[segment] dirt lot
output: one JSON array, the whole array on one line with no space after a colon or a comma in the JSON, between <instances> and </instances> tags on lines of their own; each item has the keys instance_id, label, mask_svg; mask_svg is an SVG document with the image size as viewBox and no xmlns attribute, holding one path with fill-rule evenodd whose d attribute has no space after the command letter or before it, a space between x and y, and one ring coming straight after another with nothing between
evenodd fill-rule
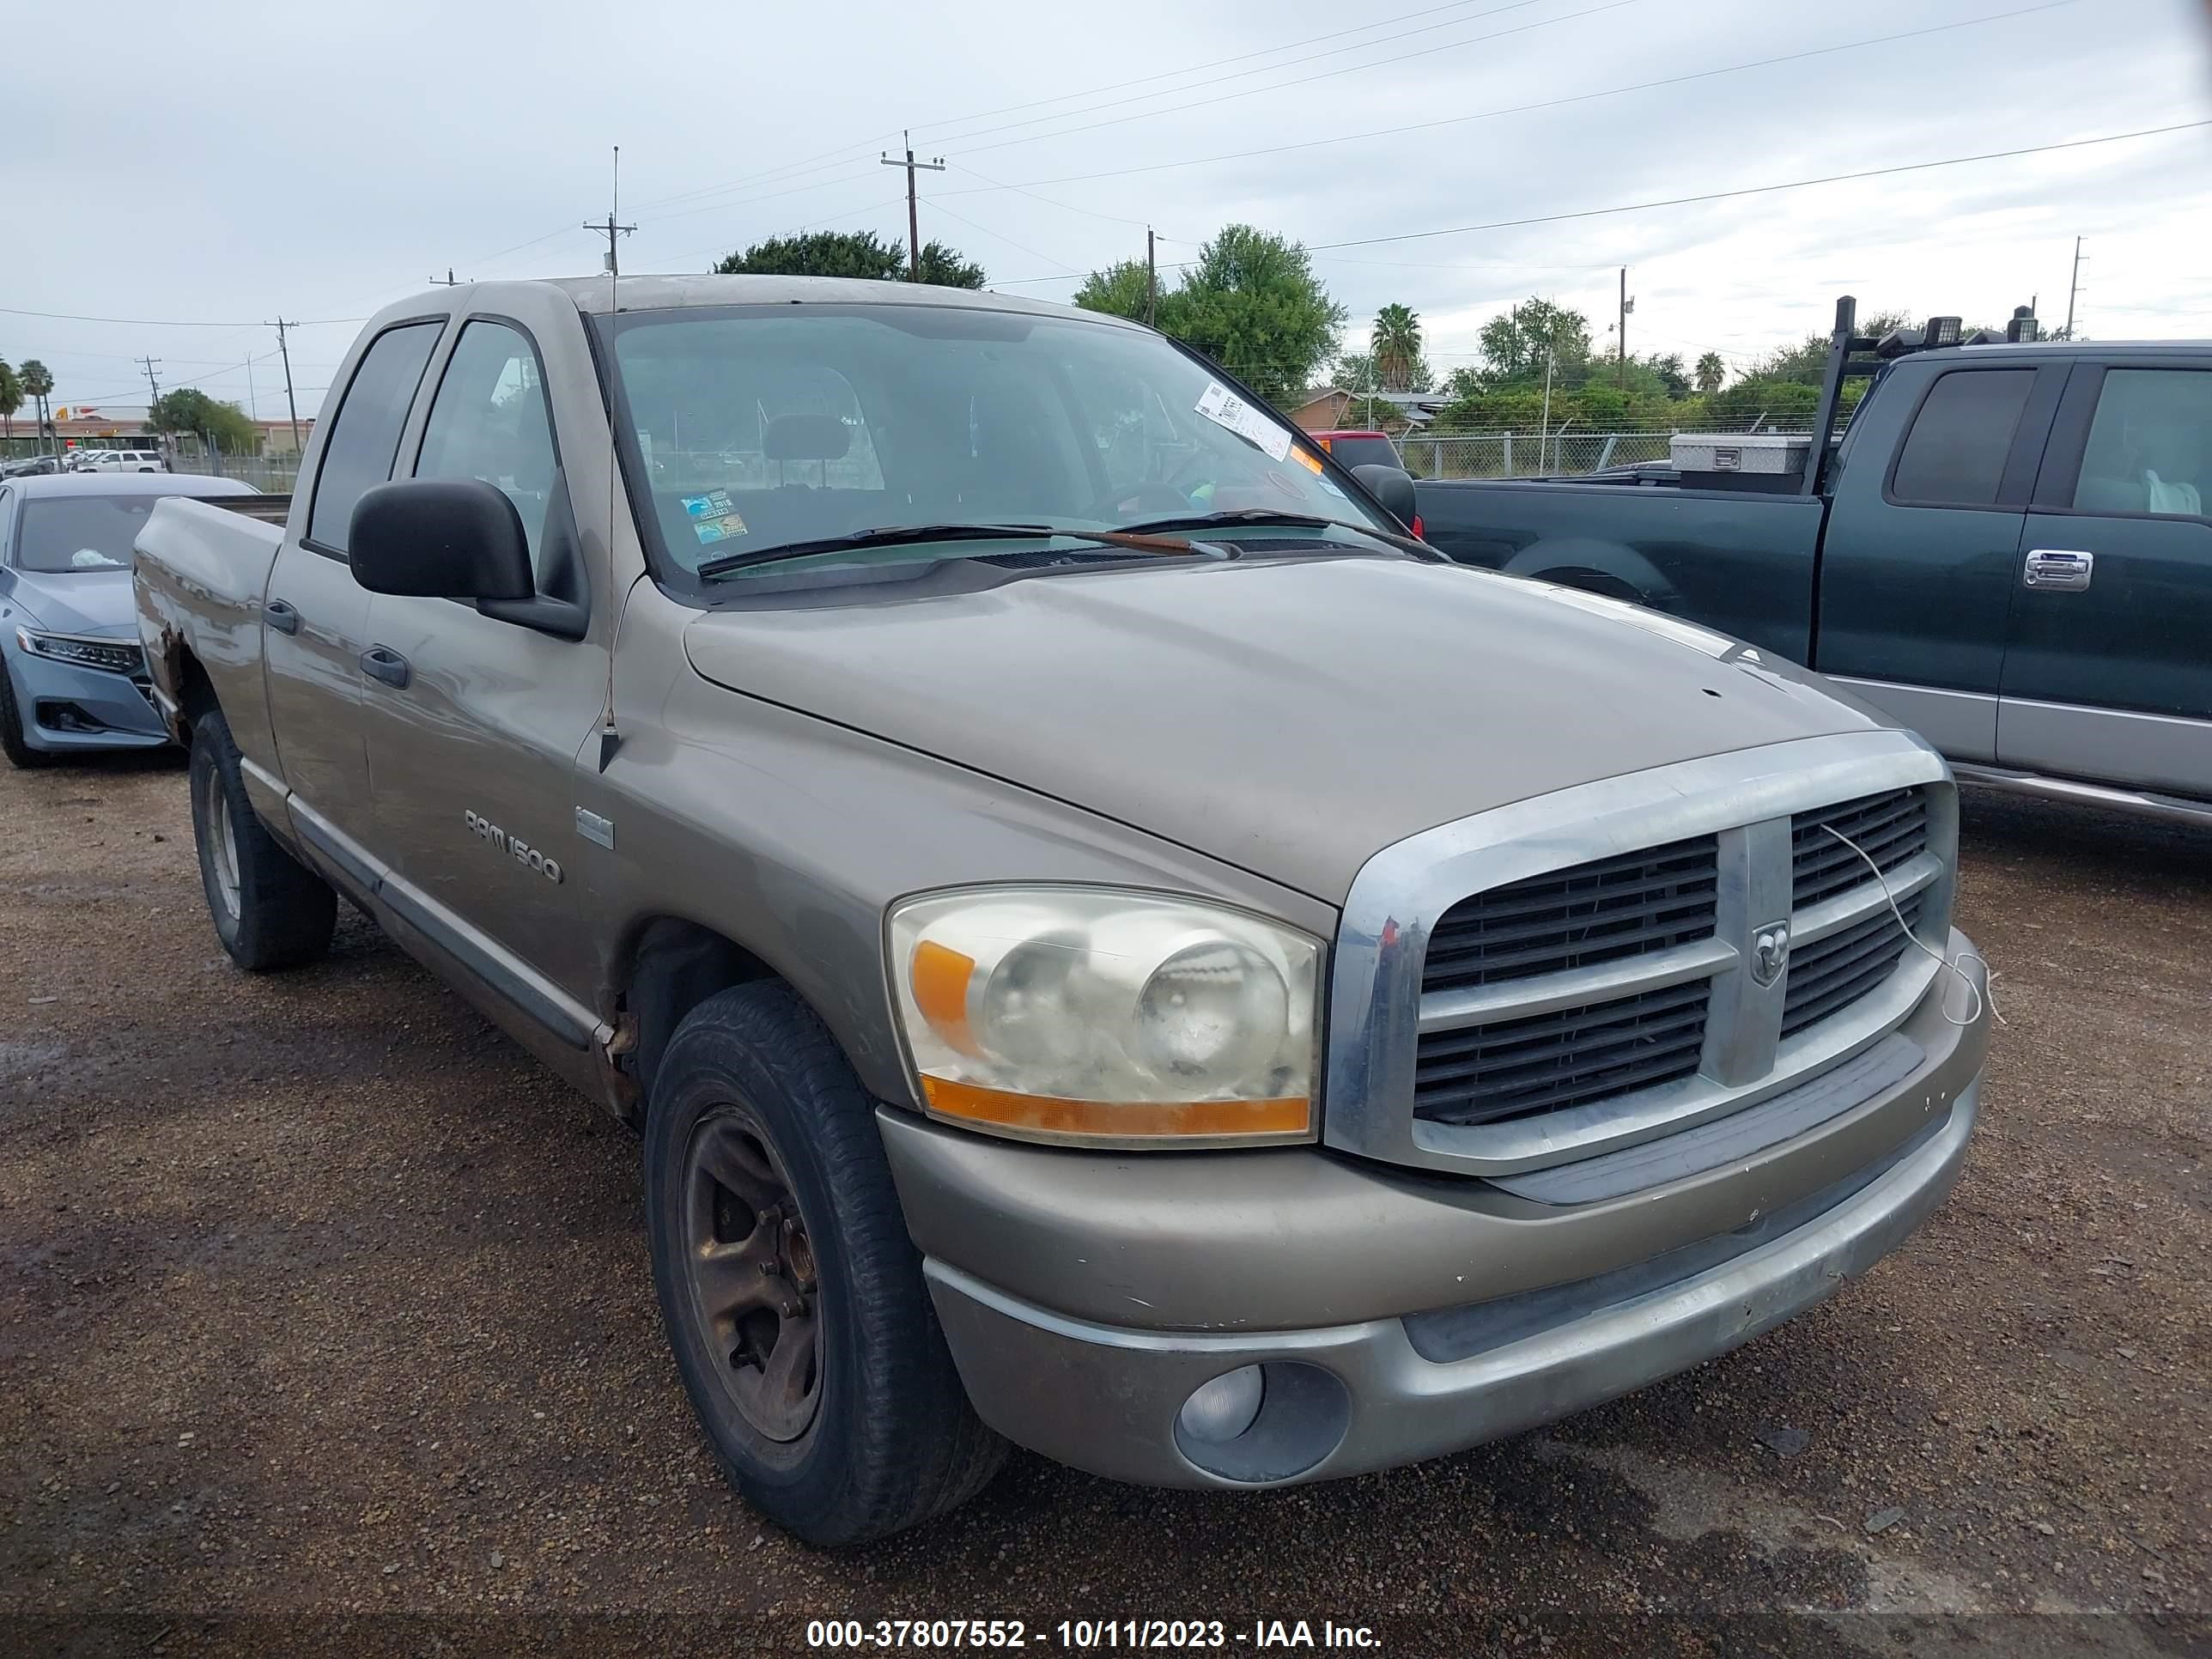
<instances>
[{"instance_id":1,"label":"dirt lot","mask_svg":"<svg viewBox=\"0 0 2212 1659\"><path fill-rule=\"evenodd\" d=\"M1410 1470L1249 1498L1139 1492L1021 1455L979 1503L923 1532L846 1558L817 1556L762 1525L713 1474L662 1346L641 1230L635 1143L562 1088L356 917L319 969L252 981L220 957L198 892L181 769L166 763L0 775L0 1651L803 1650L811 1617L979 1616L1027 1620L1032 1646L1065 1618L1224 1619L1229 1648L1258 1649L1267 1619L1371 1626L1387 1652L2185 1653L2212 1641L2212 1315L2205 1261L2212 1197L2212 836L1984 797L1970 798L1962 918L2002 976L1983 1133L1958 1195L1899 1255L1811 1316L1722 1361L1547 1431Z\"/></svg>"}]
</instances>

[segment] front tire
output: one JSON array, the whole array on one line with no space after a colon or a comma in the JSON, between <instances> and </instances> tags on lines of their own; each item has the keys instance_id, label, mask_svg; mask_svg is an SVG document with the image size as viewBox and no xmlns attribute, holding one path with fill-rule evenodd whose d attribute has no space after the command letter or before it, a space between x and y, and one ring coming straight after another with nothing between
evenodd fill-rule
<instances>
[{"instance_id":1,"label":"front tire","mask_svg":"<svg viewBox=\"0 0 2212 1659\"><path fill-rule=\"evenodd\" d=\"M235 964L250 972L264 972L303 965L326 954L336 927L336 894L326 882L294 859L264 829L246 793L238 750L219 708L202 714L193 729L188 773L193 824L205 896L219 940Z\"/></svg>"},{"instance_id":2,"label":"front tire","mask_svg":"<svg viewBox=\"0 0 2212 1659\"><path fill-rule=\"evenodd\" d=\"M50 752L32 747L27 739L26 725L4 663L0 661L0 749L14 766L26 770L51 765L55 758Z\"/></svg>"},{"instance_id":3,"label":"front tire","mask_svg":"<svg viewBox=\"0 0 2212 1659\"><path fill-rule=\"evenodd\" d=\"M974 1415L945 1345L896 1198L870 1099L823 1025L789 988L766 981L731 988L706 1000L681 1022L656 1070L645 1136L645 1204L657 1292L685 1390L726 1474L754 1507L809 1544L836 1547L883 1537L955 1508L982 1488L1003 1462L1006 1446Z\"/></svg>"}]
</instances>

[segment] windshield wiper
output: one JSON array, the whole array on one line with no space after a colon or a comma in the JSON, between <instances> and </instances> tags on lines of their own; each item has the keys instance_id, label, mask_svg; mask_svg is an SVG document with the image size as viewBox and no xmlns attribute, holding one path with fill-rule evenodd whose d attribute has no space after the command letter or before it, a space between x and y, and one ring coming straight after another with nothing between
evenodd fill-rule
<instances>
[{"instance_id":1,"label":"windshield wiper","mask_svg":"<svg viewBox=\"0 0 2212 1659\"><path fill-rule=\"evenodd\" d=\"M697 574L709 580L748 568L816 555L887 546L961 541L1068 538L1152 556L1188 556L1227 557L1227 553L1180 538L1146 533L1141 526L1132 531L1098 531L1057 528L1045 524L1001 523L950 524L878 527L840 536L783 544L733 553L701 564Z\"/></svg>"},{"instance_id":2,"label":"windshield wiper","mask_svg":"<svg viewBox=\"0 0 2212 1659\"><path fill-rule=\"evenodd\" d=\"M1368 536L1431 560L1441 560L1444 556L1416 539L1394 531L1310 514L1279 512L1266 508L1243 508L1175 515L1121 526L1124 532L1140 535L1238 524L1311 529L1335 528Z\"/></svg>"}]
</instances>

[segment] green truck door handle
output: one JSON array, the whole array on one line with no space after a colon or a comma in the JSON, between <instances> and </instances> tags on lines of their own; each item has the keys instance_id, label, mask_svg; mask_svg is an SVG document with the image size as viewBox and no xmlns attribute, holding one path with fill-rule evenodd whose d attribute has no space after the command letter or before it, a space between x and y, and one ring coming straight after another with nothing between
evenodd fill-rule
<instances>
[{"instance_id":1,"label":"green truck door handle","mask_svg":"<svg viewBox=\"0 0 2212 1659\"><path fill-rule=\"evenodd\" d=\"M2066 592L2086 591L2091 586L2095 556L2087 550L2033 550L2027 555L2023 572L2024 586L2033 588Z\"/></svg>"}]
</instances>

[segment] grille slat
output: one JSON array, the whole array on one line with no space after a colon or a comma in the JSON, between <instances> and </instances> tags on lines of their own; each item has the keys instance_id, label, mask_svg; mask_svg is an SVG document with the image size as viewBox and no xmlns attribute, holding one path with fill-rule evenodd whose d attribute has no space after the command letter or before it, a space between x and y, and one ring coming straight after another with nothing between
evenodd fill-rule
<instances>
[{"instance_id":1,"label":"grille slat","mask_svg":"<svg viewBox=\"0 0 2212 1659\"><path fill-rule=\"evenodd\" d=\"M1924 789L1916 787L1893 791L1796 814L1792 820L1793 865L1793 908L1801 911L1872 878L1864 863L1852 849L1824 831L1826 826L1856 842L1885 874L1903 866L1926 848L1928 838L1927 800Z\"/></svg>"},{"instance_id":2,"label":"grille slat","mask_svg":"<svg viewBox=\"0 0 2212 1659\"><path fill-rule=\"evenodd\" d=\"M1781 1033L1785 1039L1839 1012L1887 980L1911 945L1887 904L1879 912L1802 950L1791 963ZM1923 906L1922 894L1914 894L1899 908L1909 927L1917 929Z\"/></svg>"},{"instance_id":3,"label":"grille slat","mask_svg":"<svg viewBox=\"0 0 2212 1659\"><path fill-rule=\"evenodd\" d=\"M1708 836L1601 860L1476 894L1449 908L1431 928L1423 981L1424 992L1475 988L1649 954L1711 935L1717 897L1717 842Z\"/></svg>"},{"instance_id":4,"label":"grille slat","mask_svg":"<svg viewBox=\"0 0 2212 1659\"><path fill-rule=\"evenodd\" d=\"M1415 1086L1416 1114L1431 1121L1464 1126L1571 1107L1693 1074L1702 1050L1709 981L1696 981L1612 1001L1459 1031L1436 1033L1420 1037Z\"/></svg>"}]
</instances>

